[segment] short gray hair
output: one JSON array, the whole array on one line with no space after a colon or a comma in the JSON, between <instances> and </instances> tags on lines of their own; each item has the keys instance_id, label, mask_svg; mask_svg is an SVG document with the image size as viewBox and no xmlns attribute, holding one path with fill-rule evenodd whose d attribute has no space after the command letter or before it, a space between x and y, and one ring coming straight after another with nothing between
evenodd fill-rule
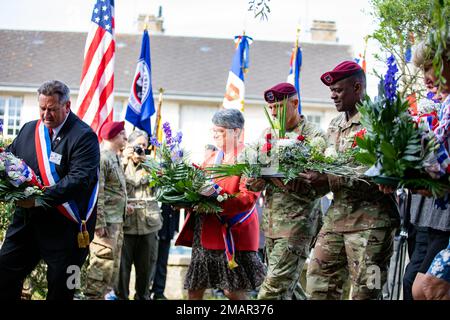
<instances>
[{"instance_id":1,"label":"short gray hair","mask_svg":"<svg viewBox=\"0 0 450 320\"><path fill-rule=\"evenodd\" d=\"M237 128L242 129L244 126L245 121L243 116L241 112L239 110L235 109L221 109L215 113L212 119L213 124L217 126L223 127L229 129L235 129Z\"/></svg>"},{"instance_id":2,"label":"short gray hair","mask_svg":"<svg viewBox=\"0 0 450 320\"><path fill-rule=\"evenodd\" d=\"M426 70L433 66L433 59L436 53L436 48L431 45L430 40L422 40L415 48L413 58L413 62L416 67ZM443 54L443 58L446 59L450 58L450 35L446 40L446 49Z\"/></svg>"},{"instance_id":3,"label":"short gray hair","mask_svg":"<svg viewBox=\"0 0 450 320\"><path fill-rule=\"evenodd\" d=\"M132 143L140 137L143 136L148 142L148 134L144 131L137 129L136 129L129 135L128 139L128 143L132 144Z\"/></svg>"},{"instance_id":4,"label":"short gray hair","mask_svg":"<svg viewBox=\"0 0 450 320\"><path fill-rule=\"evenodd\" d=\"M69 101L70 101L70 90L67 85L60 81L56 80L52 80L44 82L37 91L39 95L51 96L56 95L58 96L58 102L61 104L65 103Z\"/></svg>"}]
</instances>

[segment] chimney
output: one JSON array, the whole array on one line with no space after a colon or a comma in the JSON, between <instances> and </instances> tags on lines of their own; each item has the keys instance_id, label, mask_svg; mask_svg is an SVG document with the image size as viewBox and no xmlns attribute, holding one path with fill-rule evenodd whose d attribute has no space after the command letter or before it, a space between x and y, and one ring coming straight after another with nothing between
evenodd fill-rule
<instances>
[{"instance_id":1,"label":"chimney","mask_svg":"<svg viewBox=\"0 0 450 320\"><path fill-rule=\"evenodd\" d=\"M163 25L164 19L162 15L162 6L159 6L159 9L158 16L156 16L152 14L140 14L138 17L138 31L141 32L144 30L146 24L148 30L150 34L163 34L165 30L164 31Z\"/></svg>"},{"instance_id":2,"label":"chimney","mask_svg":"<svg viewBox=\"0 0 450 320\"><path fill-rule=\"evenodd\" d=\"M336 42L338 41L337 36L337 32L336 25L335 21L334 21L313 20L313 25L311 29L311 37L312 41L325 42Z\"/></svg>"}]
</instances>

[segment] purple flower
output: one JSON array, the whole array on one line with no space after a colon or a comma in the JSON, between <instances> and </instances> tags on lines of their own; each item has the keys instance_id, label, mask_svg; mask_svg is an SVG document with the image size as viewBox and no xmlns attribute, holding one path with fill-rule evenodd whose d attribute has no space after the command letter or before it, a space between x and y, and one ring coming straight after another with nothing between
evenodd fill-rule
<instances>
[{"instance_id":1,"label":"purple flower","mask_svg":"<svg viewBox=\"0 0 450 320\"><path fill-rule=\"evenodd\" d=\"M150 140L150 144L157 147L159 147L162 145L157 141L159 140L155 137L151 137Z\"/></svg>"},{"instance_id":2,"label":"purple flower","mask_svg":"<svg viewBox=\"0 0 450 320\"><path fill-rule=\"evenodd\" d=\"M438 103L441 102L437 99L433 99L433 98L435 95L436 94L432 92L428 92L426 96L427 99L430 100L435 103Z\"/></svg>"},{"instance_id":3,"label":"purple flower","mask_svg":"<svg viewBox=\"0 0 450 320\"><path fill-rule=\"evenodd\" d=\"M398 68L395 62L395 58L392 54L387 60L388 69L385 76L384 83L385 95L388 101L393 102L396 98L397 84L398 78L397 80L395 76L398 71Z\"/></svg>"},{"instance_id":4,"label":"purple flower","mask_svg":"<svg viewBox=\"0 0 450 320\"><path fill-rule=\"evenodd\" d=\"M180 158L182 158L184 154L182 150L180 150L177 152L177 156Z\"/></svg>"},{"instance_id":5,"label":"purple flower","mask_svg":"<svg viewBox=\"0 0 450 320\"><path fill-rule=\"evenodd\" d=\"M176 136L173 140L177 143L180 144L182 141L182 136L183 136L182 132L178 132Z\"/></svg>"},{"instance_id":6,"label":"purple flower","mask_svg":"<svg viewBox=\"0 0 450 320\"><path fill-rule=\"evenodd\" d=\"M3 131L3 119L0 119L0 135L2 135Z\"/></svg>"},{"instance_id":7,"label":"purple flower","mask_svg":"<svg viewBox=\"0 0 450 320\"><path fill-rule=\"evenodd\" d=\"M171 130L169 122L165 122L163 125L163 129L165 134L167 143L170 144L172 139L172 130Z\"/></svg>"},{"instance_id":8,"label":"purple flower","mask_svg":"<svg viewBox=\"0 0 450 320\"><path fill-rule=\"evenodd\" d=\"M407 63L411 62L412 54L412 52L411 45L408 45L405 52L405 60Z\"/></svg>"}]
</instances>

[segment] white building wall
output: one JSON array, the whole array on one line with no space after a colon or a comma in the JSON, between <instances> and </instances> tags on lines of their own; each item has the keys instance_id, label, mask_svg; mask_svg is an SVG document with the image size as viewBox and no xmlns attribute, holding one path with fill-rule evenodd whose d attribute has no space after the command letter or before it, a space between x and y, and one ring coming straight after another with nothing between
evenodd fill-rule
<instances>
[{"instance_id":1,"label":"white building wall","mask_svg":"<svg viewBox=\"0 0 450 320\"><path fill-rule=\"evenodd\" d=\"M21 126L27 122L39 119L39 104L37 98L37 94L28 94L24 95L22 112L21 113Z\"/></svg>"},{"instance_id":2,"label":"white building wall","mask_svg":"<svg viewBox=\"0 0 450 320\"><path fill-rule=\"evenodd\" d=\"M212 134L211 130L213 126L211 120L214 114L219 108L218 104L198 104L190 103L188 104L183 104L180 108L180 124L179 128L183 134L183 142L182 144L185 150L189 152L191 161L198 163L202 163L204 156L204 152L206 144L213 144Z\"/></svg>"}]
</instances>

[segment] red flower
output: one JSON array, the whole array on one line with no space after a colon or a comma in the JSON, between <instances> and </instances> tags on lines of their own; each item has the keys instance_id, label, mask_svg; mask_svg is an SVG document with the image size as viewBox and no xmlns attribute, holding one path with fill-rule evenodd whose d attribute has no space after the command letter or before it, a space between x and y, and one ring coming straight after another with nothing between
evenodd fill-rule
<instances>
[{"instance_id":1,"label":"red flower","mask_svg":"<svg viewBox=\"0 0 450 320\"><path fill-rule=\"evenodd\" d=\"M302 141L306 140L304 139L306 138L302 135L299 135L297 138L297 140Z\"/></svg>"},{"instance_id":2,"label":"red flower","mask_svg":"<svg viewBox=\"0 0 450 320\"><path fill-rule=\"evenodd\" d=\"M266 135L266 141L270 141L272 139L272 135L273 134L269 133L267 134Z\"/></svg>"},{"instance_id":3,"label":"red flower","mask_svg":"<svg viewBox=\"0 0 450 320\"><path fill-rule=\"evenodd\" d=\"M352 148L355 148L357 145L357 140L356 140L357 138L364 139L364 137L367 131L366 128L364 128L360 130L355 134L354 139L352 146Z\"/></svg>"},{"instance_id":4,"label":"red flower","mask_svg":"<svg viewBox=\"0 0 450 320\"><path fill-rule=\"evenodd\" d=\"M264 144L261 150L261 152L266 153L270 152L272 148L272 144L271 143L267 143L265 144Z\"/></svg>"}]
</instances>

